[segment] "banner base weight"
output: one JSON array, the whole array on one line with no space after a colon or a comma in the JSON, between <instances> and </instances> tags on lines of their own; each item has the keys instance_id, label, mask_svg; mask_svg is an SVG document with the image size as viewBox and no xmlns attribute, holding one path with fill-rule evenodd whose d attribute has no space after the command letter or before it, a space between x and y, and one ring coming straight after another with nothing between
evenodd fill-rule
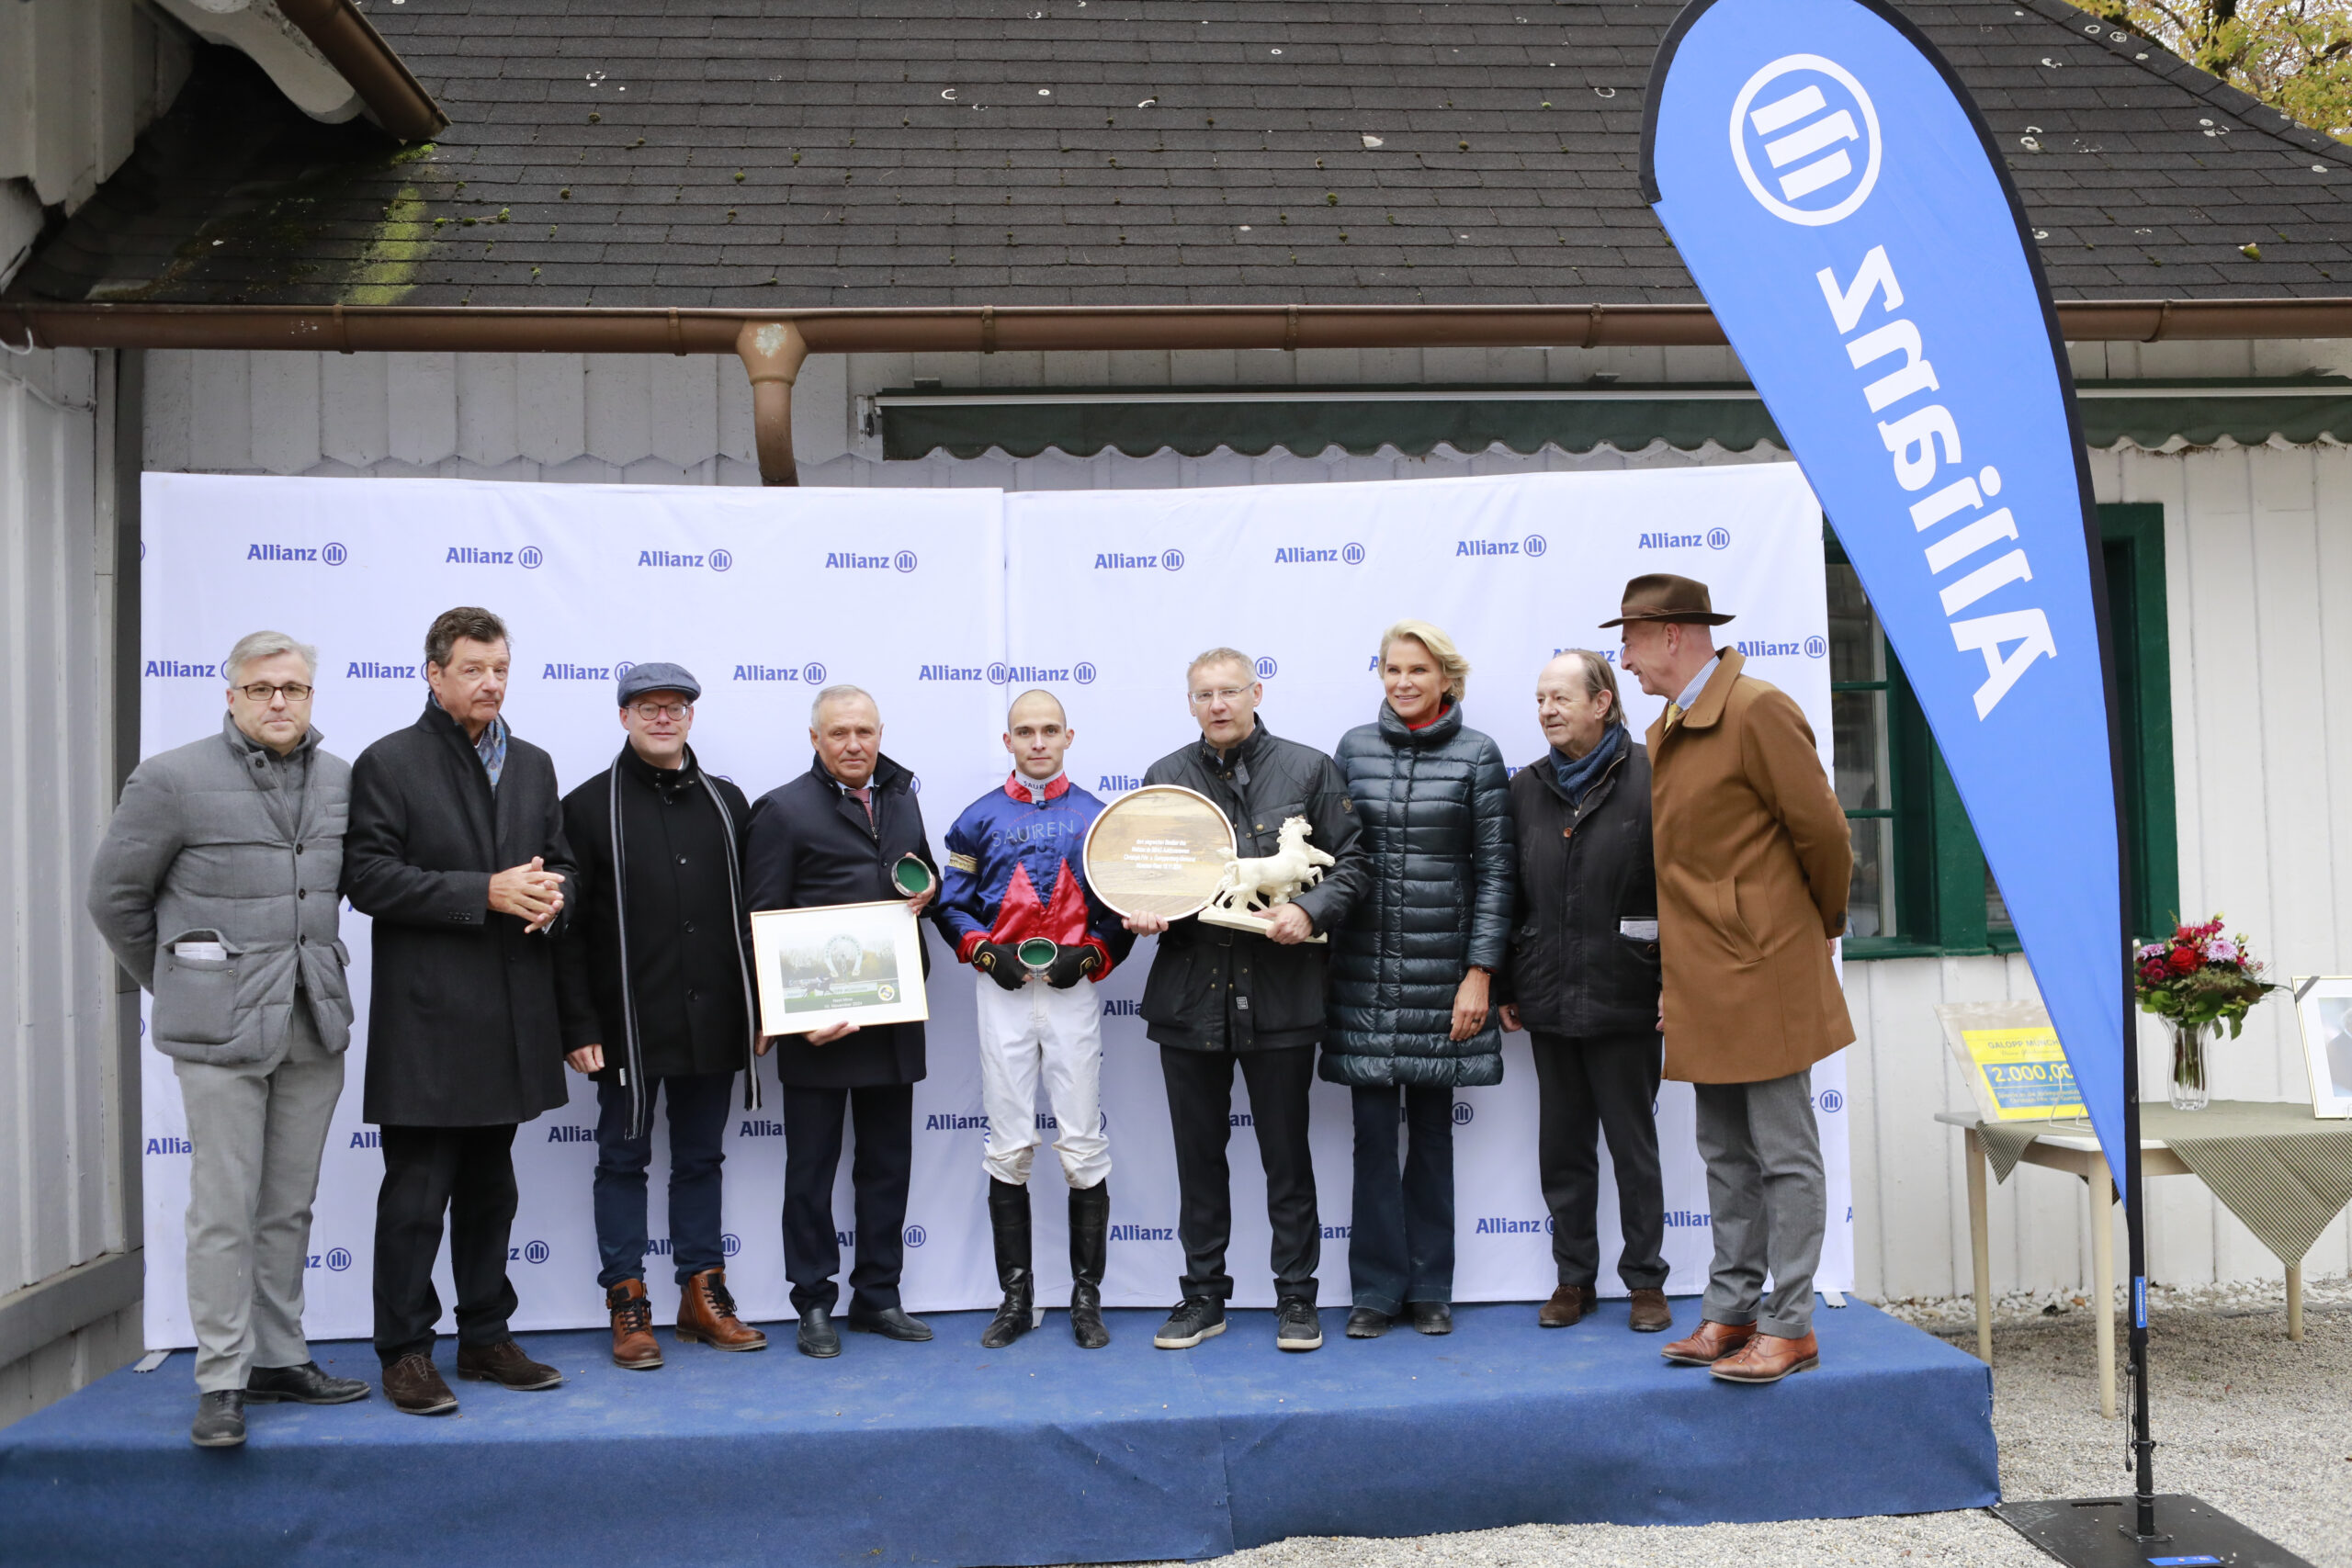
<instances>
[{"instance_id":1,"label":"banner base weight","mask_svg":"<svg viewBox=\"0 0 2352 1568\"><path fill-rule=\"evenodd\" d=\"M2143 1541L2132 1535L2132 1497L2006 1502L1989 1510L2057 1561L2079 1568L2165 1568L2192 1564L2226 1564L2233 1568L2312 1568L2310 1563L2190 1495L2157 1495L2155 1513L2160 1537Z\"/></svg>"}]
</instances>

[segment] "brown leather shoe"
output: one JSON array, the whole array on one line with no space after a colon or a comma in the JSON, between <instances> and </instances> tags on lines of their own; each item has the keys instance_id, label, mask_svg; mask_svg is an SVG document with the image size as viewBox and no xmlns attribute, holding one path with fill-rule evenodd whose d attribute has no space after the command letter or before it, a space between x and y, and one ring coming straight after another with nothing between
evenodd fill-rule
<instances>
[{"instance_id":1,"label":"brown leather shoe","mask_svg":"<svg viewBox=\"0 0 2352 1568\"><path fill-rule=\"evenodd\" d=\"M454 1413L459 1404L428 1355L412 1352L383 1368L382 1381L385 1393L396 1410L401 1413L421 1416L437 1416Z\"/></svg>"},{"instance_id":2,"label":"brown leather shoe","mask_svg":"<svg viewBox=\"0 0 2352 1568\"><path fill-rule=\"evenodd\" d=\"M1593 1309L1597 1302L1597 1293L1593 1286L1564 1285L1558 1287L1538 1312L1539 1325L1545 1328L1573 1326Z\"/></svg>"},{"instance_id":3,"label":"brown leather shoe","mask_svg":"<svg viewBox=\"0 0 2352 1568\"><path fill-rule=\"evenodd\" d=\"M1711 1375L1724 1381L1744 1383L1773 1383L1793 1373L1816 1368L1819 1363L1817 1341L1810 1331L1800 1338L1790 1338L1757 1333L1739 1352L1713 1363Z\"/></svg>"},{"instance_id":4,"label":"brown leather shoe","mask_svg":"<svg viewBox=\"0 0 2352 1568\"><path fill-rule=\"evenodd\" d=\"M1702 1319L1697 1333L1662 1348L1661 1355L1668 1361L1685 1365L1710 1366L1744 1348L1756 1334L1754 1325L1728 1325Z\"/></svg>"},{"instance_id":5,"label":"brown leather shoe","mask_svg":"<svg viewBox=\"0 0 2352 1568\"><path fill-rule=\"evenodd\" d=\"M608 1288L606 1303L611 1321L613 1360L625 1370L654 1370L663 1366L662 1355L651 1327L652 1314L643 1280L628 1278Z\"/></svg>"},{"instance_id":6,"label":"brown leather shoe","mask_svg":"<svg viewBox=\"0 0 2352 1568\"><path fill-rule=\"evenodd\" d=\"M752 1351L765 1349L768 1342L764 1333L741 1323L736 1315L736 1307L725 1281L724 1269L720 1266L693 1275L684 1283L675 1333L682 1341L705 1343L721 1350Z\"/></svg>"},{"instance_id":7,"label":"brown leather shoe","mask_svg":"<svg viewBox=\"0 0 2352 1568\"><path fill-rule=\"evenodd\" d=\"M1636 1332L1660 1332L1670 1326L1673 1321L1671 1310L1663 1290L1645 1288L1632 1292L1630 1309L1630 1327Z\"/></svg>"},{"instance_id":8,"label":"brown leather shoe","mask_svg":"<svg viewBox=\"0 0 2352 1568\"><path fill-rule=\"evenodd\" d=\"M536 1391L557 1387L564 1379L556 1368L531 1360L512 1338L492 1345L478 1347L459 1346L456 1365L460 1379L494 1382L514 1391Z\"/></svg>"}]
</instances>

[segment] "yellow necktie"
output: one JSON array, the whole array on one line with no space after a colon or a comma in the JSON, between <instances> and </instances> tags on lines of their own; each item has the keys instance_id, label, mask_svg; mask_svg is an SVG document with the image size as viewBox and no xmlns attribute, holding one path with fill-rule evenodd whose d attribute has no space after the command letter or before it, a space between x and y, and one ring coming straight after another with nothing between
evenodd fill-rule
<instances>
[{"instance_id":1,"label":"yellow necktie","mask_svg":"<svg viewBox=\"0 0 2352 1568\"><path fill-rule=\"evenodd\" d=\"M1677 702L1669 702L1667 705L1664 714L1664 728L1661 734L1670 734L1677 727L1684 716L1686 710Z\"/></svg>"}]
</instances>

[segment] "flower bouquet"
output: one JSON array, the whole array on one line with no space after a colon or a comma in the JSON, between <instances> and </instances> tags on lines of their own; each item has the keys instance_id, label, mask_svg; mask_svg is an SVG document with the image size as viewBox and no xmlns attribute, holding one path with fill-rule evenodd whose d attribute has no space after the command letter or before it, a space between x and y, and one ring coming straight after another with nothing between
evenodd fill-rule
<instances>
[{"instance_id":1,"label":"flower bouquet","mask_svg":"<svg viewBox=\"0 0 2352 1568\"><path fill-rule=\"evenodd\" d=\"M2233 1039L2241 1034L2245 1014L2267 992L2282 987L2259 978L2265 966L2249 954L2243 933L2225 935L2219 916L2199 925L2179 925L2168 939L2142 946L2135 953L2135 994L2141 1009L2167 1020L2175 1035L2169 1101L2180 1110L2202 1110L2210 1101L2205 1047L2217 1023L2226 1022Z\"/></svg>"}]
</instances>

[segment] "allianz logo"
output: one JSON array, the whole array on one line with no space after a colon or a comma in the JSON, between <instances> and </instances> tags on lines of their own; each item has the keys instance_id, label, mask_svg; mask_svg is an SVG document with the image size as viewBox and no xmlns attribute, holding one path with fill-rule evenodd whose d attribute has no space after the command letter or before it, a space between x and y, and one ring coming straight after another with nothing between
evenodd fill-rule
<instances>
[{"instance_id":1,"label":"allianz logo","mask_svg":"<svg viewBox=\"0 0 2352 1568\"><path fill-rule=\"evenodd\" d=\"M1603 649L1588 651L1599 651L1606 662L1614 665L1618 662L1619 649L1611 648ZM1572 651L1570 648L1563 646L1553 649L1554 657Z\"/></svg>"},{"instance_id":2,"label":"allianz logo","mask_svg":"<svg viewBox=\"0 0 2352 1568\"><path fill-rule=\"evenodd\" d=\"M987 679L987 671L982 667L966 667L939 664L926 664L920 667L917 680L930 682L981 682Z\"/></svg>"},{"instance_id":3,"label":"allianz logo","mask_svg":"<svg viewBox=\"0 0 2352 1568\"><path fill-rule=\"evenodd\" d=\"M214 678L218 675L216 666L210 663L186 662L168 660L150 660L145 662L143 672L146 678Z\"/></svg>"},{"instance_id":4,"label":"allianz logo","mask_svg":"<svg viewBox=\"0 0 2352 1568\"><path fill-rule=\"evenodd\" d=\"M1875 107L1857 78L1834 62L1812 54L1791 54L1768 63L1748 78L1736 96L1730 118L1730 148L1743 183L1762 207L1781 219L1808 228L1838 222L1858 209L1870 193L1880 172L1883 144Z\"/></svg>"},{"instance_id":5,"label":"allianz logo","mask_svg":"<svg viewBox=\"0 0 2352 1568\"><path fill-rule=\"evenodd\" d=\"M563 662L550 662L543 666L542 679L555 681L605 681L615 679L617 671L627 667L591 666Z\"/></svg>"},{"instance_id":6,"label":"allianz logo","mask_svg":"<svg viewBox=\"0 0 2352 1568\"><path fill-rule=\"evenodd\" d=\"M1104 1000L1101 1005L1102 1013L1106 1016L1140 1016L1140 1001L1133 998L1113 998Z\"/></svg>"},{"instance_id":7,"label":"allianz logo","mask_svg":"<svg viewBox=\"0 0 2352 1568\"><path fill-rule=\"evenodd\" d=\"M1154 554L1133 555L1113 552L1097 553L1094 558L1093 569L1099 570L1165 570L1171 571L1182 570L1186 561L1182 551L1171 548Z\"/></svg>"},{"instance_id":8,"label":"allianz logo","mask_svg":"<svg viewBox=\"0 0 2352 1568\"><path fill-rule=\"evenodd\" d=\"M934 1113L926 1115L924 1128L925 1132L956 1131L975 1129L988 1130L989 1119L985 1114L974 1115L956 1113Z\"/></svg>"},{"instance_id":9,"label":"allianz logo","mask_svg":"<svg viewBox=\"0 0 2352 1568\"><path fill-rule=\"evenodd\" d=\"M374 1129L354 1131L348 1146L354 1149L377 1149L381 1147L380 1132Z\"/></svg>"},{"instance_id":10,"label":"allianz logo","mask_svg":"<svg viewBox=\"0 0 2352 1568\"><path fill-rule=\"evenodd\" d=\"M1542 1220L1520 1219L1498 1216L1481 1217L1476 1221L1476 1235L1550 1234L1553 1229L1553 1222L1548 1215Z\"/></svg>"},{"instance_id":11,"label":"allianz logo","mask_svg":"<svg viewBox=\"0 0 2352 1568\"><path fill-rule=\"evenodd\" d=\"M1172 1241L1177 1239L1173 1226L1159 1227L1127 1224L1114 1224L1108 1227L1108 1239L1114 1241Z\"/></svg>"},{"instance_id":12,"label":"allianz logo","mask_svg":"<svg viewBox=\"0 0 2352 1568\"><path fill-rule=\"evenodd\" d=\"M445 564L481 565L513 565L534 570L543 564L544 554L537 546L526 546L514 550L497 551L472 547L450 547L445 552Z\"/></svg>"},{"instance_id":13,"label":"allianz logo","mask_svg":"<svg viewBox=\"0 0 2352 1568\"><path fill-rule=\"evenodd\" d=\"M784 1135L784 1127L780 1122L763 1120L745 1120L739 1126L738 1135L744 1138L760 1137L780 1137Z\"/></svg>"},{"instance_id":14,"label":"allianz logo","mask_svg":"<svg viewBox=\"0 0 2352 1568\"><path fill-rule=\"evenodd\" d=\"M1320 1227L1323 1240L1344 1240L1351 1236L1352 1224L1325 1224Z\"/></svg>"},{"instance_id":15,"label":"allianz logo","mask_svg":"<svg viewBox=\"0 0 2352 1568\"><path fill-rule=\"evenodd\" d=\"M418 665L401 665L370 661L354 661L347 664L345 679L367 680L417 679L420 673Z\"/></svg>"},{"instance_id":16,"label":"allianz logo","mask_svg":"<svg viewBox=\"0 0 2352 1568\"><path fill-rule=\"evenodd\" d=\"M1758 640L1738 642L1734 646L1746 658L1794 657L1822 658L1826 656L1826 639L1816 635L1799 641L1779 641Z\"/></svg>"},{"instance_id":17,"label":"allianz logo","mask_svg":"<svg viewBox=\"0 0 2352 1568\"><path fill-rule=\"evenodd\" d=\"M1665 1226L1675 1228L1699 1228L1711 1226L1711 1215L1705 1212L1680 1210L1668 1210L1664 1216Z\"/></svg>"},{"instance_id":18,"label":"allianz logo","mask_svg":"<svg viewBox=\"0 0 2352 1568\"><path fill-rule=\"evenodd\" d=\"M594 1131L591 1127L571 1124L552 1124L548 1128L547 1143L594 1143Z\"/></svg>"},{"instance_id":19,"label":"allianz logo","mask_svg":"<svg viewBox=\"0 0 2352 1568\"><path fill-rule=\"evenodd\" d=\"M315 562L334 566L345 564L348 558L348 551L343 544L331 542L323 546L312 547L295 547L274 544L249 544L245 558L250 561L277 562Z\"/></svg>"},{"instance_id":20,"label":"allianz logo","mask_svg":"<svg viewBox=\"0 0 2352 1568\"><path fill-rule=\"evenodd\" d=\"M826 677L826 666L818 661L808 661L798 667L755 664L738 664L733 667L732 680L739 682L789 682L808 684L822 684Z\"/></svg>"},{"instance_id":21,"label":"allianz logo","mask_svg":"<svg viewBox=\"0 0 2352 1568\"><path fill-rule=\"evenodd\" d=\"M1529 558L1539 558L1546 554L1549 546L1544 536L1539 534L1532 534L1517 540L1464 539L1457 541L1455 554L1457 558L1522 556Z\"/></svg>"},{"instance_id":22,"label":"allianz logo","mask_svg":"<svg viewBox=\"0 0 2352 1568\"><path fill-rule=\"evenodd\" d=\"M1121 773L1099 774L1097 789L1105 792L1127 792L1142 787L1143 781L1137 776Z\"/></svg>"},{"instance_id":23,"label":"allianz logo","mask_svg":"<svg viewBox=\"0 0 2352 1568\"><path fill-rule=\"evenodd\" d=\"M308 1255L305 1260L305 1268L311 1269L324 1269L330 1271L340 1272L347 1270L354 1261L353 1256L347 1248L335 1247L323 1253Z\"/></svg>"},{"instance_id":24,"label":"allianz logo","mask_svg":"<svg viewBox=\"0 0 2352 1568\"><path fill-rule=\"evenodd\" d=\"M667 569L698 569L706 567L721 573L729 570L733 563L731 553L721 547L706 553L683 553L662 550L642 550L639 552L637 565L640 568Z\"/></svg>"},{"instance_id":25,"label":"allianz logo","mask_svg":"<svg viewBox=\"0 0 2352 1568\"><path fill-rule=\"evenodd\" d=\"M149 1156L163 1155L192 1155L192 1145L188 1140L175 1136L167 1135L147 1139L144 1152Z\"/></svg>"},{"instance_id":26,"label":"allianz logo","mask_svg":"<svg viewBox=\"0 0 2352 1568\"><path fill-rule=\"evenodd\" d=\"M986 667L986 680L999 685L1018 682L1032 685L1042 685L1055 682L1074 682L1079 684L1091 684L1099 672L1093 663L1081 661L1069 668L1055 668L992 662Z\"/></svg>"},{"instance_id":27,"label":"allianz logo","mask_svg":"<svg viewBox=\"0 0 2352 1568\"><path fill-rule=\"evenodd\" d=\"M844 552L828 552L824 564L826 570L895 570L901 572L914 572L920 563L914 551L901 550L893 555Z\"/></svg>"},{"instance_id":28,"label":"allianz logo","mask_svg":"<svg viewBox=\"0 0 2352 1568\"><path fill-rule=\"evenodd\" d=\"M1638 536L1637 547L1646 550L1699 548L1705 547L1719 550L1727 548L1732 541L1728 529L1718 526L1702 533L1679 534L1668 533L1645 533Z\"/></svg>"},{"instance_id":29,"label":"allianz logo","mask_svg":"<svg viewBox=\"0 0 2352 1568\"><path fill-rule=\"evenodd\" d=\"M1365 558L1365 549L1361 544L1351 542L1339 547L1327 548L1306 547L1281 547L1274 551L1274 564L1303 564L1331 563L1351 565L1362 564Z\"/></svg>"}]
</instances>

